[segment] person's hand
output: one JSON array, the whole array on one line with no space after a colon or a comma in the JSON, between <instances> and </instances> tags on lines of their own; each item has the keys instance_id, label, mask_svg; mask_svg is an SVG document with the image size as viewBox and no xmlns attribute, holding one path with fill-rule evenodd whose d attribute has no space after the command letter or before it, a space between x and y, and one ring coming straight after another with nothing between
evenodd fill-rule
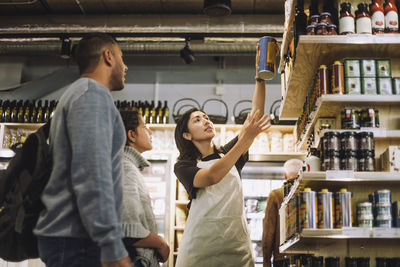
<instances>
[{"instance_id":1,"label":"person's hand","mask_svg":"<svg viewBox=\"0 0 400 267\"><path fill-rule=\"evenodd\" d=\"M132 264L130 259L129 256L126 257L116 261L106 262L102 262L102 267L132 267Z\"/></svg>"},{"instance_id":2,"label":"person's hand","mask_svg":"<svg viewBox=\"0 0 400 267\"><path fill-rule=\"evenodd\" d=\"M167 243L161 238L162 242L160 247L157 249L158 259L160 262L164 262L168 259L170 251L170 249Z\"/></svg>"},{"instance_id":3,"label":"person's hand","mask_svg":"<svg viewBox=\"0 0 400 267\"><path fill-rule=\"evenodd\" d=\"M254 111L256 112L253 111L249 114L247 118L242 127L242 129L239 135L239 140L243 139L245 141L252 143L255 137L262 132L268 129L271 125L269 124L270 120L270 118L268 114L261 115L259 110Z\"/></svg>"}]
</instances>

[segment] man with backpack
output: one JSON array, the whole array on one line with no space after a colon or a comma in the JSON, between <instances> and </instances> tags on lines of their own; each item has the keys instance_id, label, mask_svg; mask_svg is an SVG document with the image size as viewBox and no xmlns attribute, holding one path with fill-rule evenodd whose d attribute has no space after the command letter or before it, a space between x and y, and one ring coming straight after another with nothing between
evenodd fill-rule
<instances>
[{"instance_id":1,"label":"man with backpack","mask_svg":"<svg viewBox=\"0 0 400 267\"><path fill-rule=\"evenodd\" d=\"M50 149L53 161L53 167L49 181L42 194L42 200L45 208L41 213L34 232L38 238L38 245L40 257L48 267L78 266L85 267L97 266L110 267L118 266L125 267L131 266L130 260L122 242L123 233L121 228L120 209L122 198L122 153L126 138L123 124L119 113L114 104L110 91L123 89L127 67L123 62L121 49L113 38L104 34L92 34L81 39L74 52L75 58L80 70L80 78L67 89L60 99L50 127Z\"/></svg>"}]
</instances>

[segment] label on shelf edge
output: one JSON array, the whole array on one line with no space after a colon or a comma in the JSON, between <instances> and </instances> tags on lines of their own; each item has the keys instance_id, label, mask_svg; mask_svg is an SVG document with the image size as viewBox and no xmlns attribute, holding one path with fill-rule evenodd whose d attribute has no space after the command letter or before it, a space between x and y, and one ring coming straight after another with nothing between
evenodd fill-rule
<instances>
[{"instance_id":1,"label":"label on shelf edge","mask_svg":"<svg viewBox=\"0 0 400 267\"><path fill-rule=\"evenodd\" d=\"M366 237L366 238L371 236L371 228L365 227L343 227L342 229L342 233L344 236L353 237Z\"/></svg>"},{"instance_id":2,"label":"label on shelf edge","mask_svg":"<svg viewBox=\"0 0 400 267\"><path fill-rule=\"evenodd\" d=\"M376 227L372 228L372 237L378 237L395 238L399 238L399 230L398 232L396 228L387 228Z\"/></svg>"},{"instance_id":3,"label":"label on shelf edge","mask_svg":"<svg viewBox=\"0 0 400 267\"><path fill-rule=\"evenodd\" d=\"M342 179L340 178L347 179L354 179L354 171L342 170L327 170L326 173L326 179L329 180Z\"/></svg>"}]
</instances>

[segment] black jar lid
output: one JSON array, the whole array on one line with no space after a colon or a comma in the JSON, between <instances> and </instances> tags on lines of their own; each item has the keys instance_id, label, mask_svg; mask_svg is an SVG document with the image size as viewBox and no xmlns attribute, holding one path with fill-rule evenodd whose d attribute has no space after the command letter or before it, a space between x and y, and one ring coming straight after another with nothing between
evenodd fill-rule
<instances>
[{"instance_id":1,"label":"black jar lid","mask_svg":"<svg viewBox=\"0 0 400 267\"><path fill-rule=\"evenodd\" d=\"M340 152L338 150L334 150L330 149L331 150L327 150L326 153L326 157L338 157L340 156Z\"/></svg>"},{"instance_id":2,"label":"black jar lid","mask_svg":"<svg viewBox=\"0 0 400 267\"><path fill-rule=\"evenodd\" d=\"M369 137L373 138L373 132L361 132L357 134L359 135L358 136L361 138Z\"/></svg>"},{"instance_id":3,"label":"black jar lid","mask_svg":"<svg viewBox=\"0 0 400 267\"><path fill-rule=\"evenodd\" d=\"M375 155L375 151L373 150L359 150L357 151L358 157L358 158L362 158L373 157L374 159Z\"/></svg>"},{"instance_id":4,"label":"black jar lid","mask_svg":"<svg viewBox=\"0 0 400 267\"><path fill-rule=\"evenodd\" d=\"M341 137L347 138L350 137L355 137L356 135L356 133L352 131L349 131L341 133Z\"/></svg>"},{"instance_id":5,"label":"black jar lid","mask_svg":"<svg viewBox=\"0 0 400 267\"><path fill-rule=\"evenodd\" d=\"M330 132L325 132L324 135L324 137L329 138L333 137L337 137L341 134L339 132L333 131L328 131Z\"/></svg>"}]
</instances>

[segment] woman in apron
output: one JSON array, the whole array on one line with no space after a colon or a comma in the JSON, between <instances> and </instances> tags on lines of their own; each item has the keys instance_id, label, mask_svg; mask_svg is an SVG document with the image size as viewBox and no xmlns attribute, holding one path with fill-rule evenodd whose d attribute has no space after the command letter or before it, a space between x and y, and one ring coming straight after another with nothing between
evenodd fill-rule
<instances>
[{"instance_id":1,"label":"woman in apron","mask_svg":"<svg viewBox=\"0 0 400 267\"><path fill-rule=\"evenodd\" d=\"M265 81L256 78L256 83L252 103L252 110L244 123L240 134L224 146L218 148L211 142L215 135L215 130L213 124L204 112L195 108L187 111L177 123L175 131L175 140L180 154L174 168L174 172L187 191L191 200L189 213L184 232L180 245L175 267L253 267L254 263L251 248L251 244L244 214L244 208L242 188L240 178L240 171L248 159L248 149L257 135L270 127L267 114L263 115L265 102Z\"/></svg>"}]
</instances>

